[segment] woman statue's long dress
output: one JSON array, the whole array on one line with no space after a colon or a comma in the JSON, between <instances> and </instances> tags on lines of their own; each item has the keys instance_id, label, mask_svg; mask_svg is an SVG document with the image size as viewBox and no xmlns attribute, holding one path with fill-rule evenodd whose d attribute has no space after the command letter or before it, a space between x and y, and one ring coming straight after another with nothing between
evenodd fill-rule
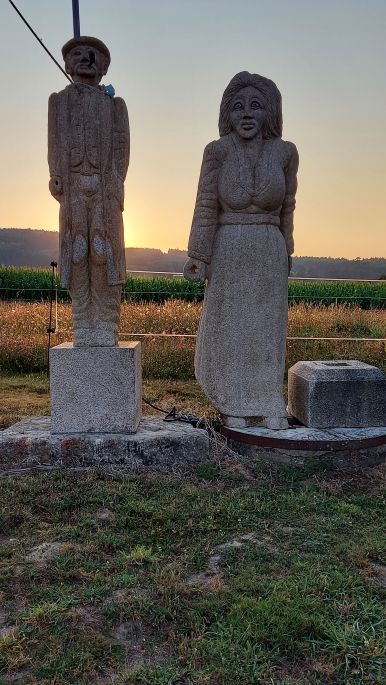
<instances>
[{"instance_id":1,"label":"woman statue's long dress","mask_svg":"<svg viewBox=\"0 0 386 685\"><path fill-rule=\"evenodd\" d=\"M273 81L257 75L242 71L233 78L223 95L220 111L220 138L205 148L188 251L189 259L184 268L185 277L192 280L207 278L203 311L200 323L195 358L195 369L197 380L209 398L222 414L225 425L237 427L259 424L276 430L288 427L283 391L288 305L288 275L293 249L293 215L297 182L298 155L295 145L282 140L281 96Z\"/></svg>"}]
</instances>

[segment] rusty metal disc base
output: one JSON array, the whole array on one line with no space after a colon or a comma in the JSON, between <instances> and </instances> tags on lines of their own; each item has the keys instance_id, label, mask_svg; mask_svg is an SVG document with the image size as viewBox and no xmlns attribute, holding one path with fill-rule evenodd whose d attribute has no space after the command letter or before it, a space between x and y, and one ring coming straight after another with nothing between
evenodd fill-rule
<instances>
[{"instance_id":1,"label":"rusty metal disc base","mask_svg":"<svg viewBox=\"0 0 386 685\"><path fill-rule=\"evenodd\" d=\"M220 430L221 434L235 443L242 443L264 448L275 448L283 450L332 452L346 450L361 450L386 445L386 427L354 428L310 428L300 425L293 425L287 430L272 430L265 428L254 427L238 429L222 426Z\"/></svg>"}]
</instances>

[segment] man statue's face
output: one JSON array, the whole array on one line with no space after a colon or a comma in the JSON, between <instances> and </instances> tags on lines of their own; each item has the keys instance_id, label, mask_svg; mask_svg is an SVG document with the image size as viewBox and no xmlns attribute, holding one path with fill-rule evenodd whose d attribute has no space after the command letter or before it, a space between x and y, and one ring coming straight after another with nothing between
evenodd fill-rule
<instances>
[{"instance_id":1,"label":"man statue's face","mask_svg":"<svg viewBox=\"0 0 386 685\"><path fill-rule=\"evenodd\" d=\"M108 66L108 62L106 57L94 47L86 45L81 45L73 47L66 57L65 64L66 71L73 79L76 82L86 83L90 85L98 85L103 75L107 73Z\"/></svg>"}]
</instances>

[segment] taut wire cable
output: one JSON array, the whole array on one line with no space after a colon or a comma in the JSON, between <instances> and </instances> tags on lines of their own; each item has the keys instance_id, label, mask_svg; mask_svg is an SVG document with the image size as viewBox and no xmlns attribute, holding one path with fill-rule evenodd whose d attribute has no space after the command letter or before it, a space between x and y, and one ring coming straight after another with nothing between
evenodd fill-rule
<instances>
[{"instance_id":1,"label":"taut wire cable","mask_svg":"<svg viewBox=\"0 0 386 685\"><path fill-rule=\"evenodd\" d=\"M9 1L11 5L28 28L40 44L46 52L62 73L72 84L73 81L45 45L25 18L12 0Z\"/></svg>"}]
</instances>

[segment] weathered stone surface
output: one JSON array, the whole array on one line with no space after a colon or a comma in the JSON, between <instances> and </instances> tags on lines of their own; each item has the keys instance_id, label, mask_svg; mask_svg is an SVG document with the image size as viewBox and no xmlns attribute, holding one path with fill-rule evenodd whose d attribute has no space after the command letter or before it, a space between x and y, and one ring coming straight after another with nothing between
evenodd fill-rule
<instances>
[{"instance_id":1,"label":"weathered stone surface","mask_svg":"<svg viewBox=\"0 0 386 685\"><path fill-rule=\"evenodd\" d=\"M60 276L63 287L68 287L73 301L74 346L116 346L120 311L121 289L126 277L122 213L124 196L124 182L129 162L129 125L126 105L122 99L113 97L113 88L99 85L110 64L110 53L102 41L92 37L83 36L68 41L62 49L66 70L75 82L63 90L50 96L48 120L48 159L50 174L50 192L60 203Z\"/></svg>"},{"instance_id":2,"label":"weathered stone surface","mask_svg":"<svg viewBox=\"0 0 386 685\"><path fill-rule=\"evenodd\" d=\"M233 78L224 93L221 104L219 126L220 138L205 148L188 250L189 258L184 270L185 277L191 280L207 279L205 299L197 343L195 362L196 377L206 394L222 414L226 425L248 425L263 416L268 427L278 429L288 427L283 396L283 384L287 320L287 280L290 256L293 252L293 217L297 179L298 156L294 144L282 140L281 95L273 82L259 75L241 72Z\"/></svg>"},{"instance_id":3,"label":"weathered stone surface","mask_svg":"<svg viewBox=\"0 0 386 685\"><path fill-rule=\"evenodd\" d=\"M36 466L93 467L117 467L130 472L160 472L169 474L175 472L194 471L197 465L208 460L209 448L209 441L207 432L184 423L176 422L166 422L157 417L149 417L142 419L135 434L78 434L64 435L51 433L51 417L34 417L19 422L0 433L0 467L2 471Z\"/></svg>"},{"instance_id":4,"label":"weathered stone surface","mask_svg":"<svg viewBox=\"0 0 386 685\"><path fill-rule=\"evenodd\" d=\"M386 376L377 368L356 360L341 360L337 361L300 361L288 370L288 408L290 413L306 426L319 428L338 427L357 427L386 426Z\"/></svg>"},{"instance_id":5,"label":"weathered stone surface","mask_svg":"<svg viewBox=\"0 0 386 685\"><path fill-rule=\"evenodd\" d=\"M141 363L139 342L123 342L115 347L74 347L72 343L65 343L50 349L50 383L52 414L52 433L132 433L136 431L141 417Z\"/></svg>"},{"instance_id":6,"label":"weathered stone surface","mask_svg":"<svg viewBox=\"0 0 386 685\"><path fill-rule=\"evenodd\" d=\"M262 428L252 428L233 432L240 435L233 440L218 436L220 444L209 438L207 431L179 422L168 423L157 417L142 418L137 434L77 434L71 435L51 434L51 417L35 417L21 421L0 433L0 471L11 472L22 468L81 467L115 468L127 472L194 473L198 465L213 457L221 463L248 467L260 459L276 464L283 463L301 467L309 461L320 462L325 466L354 470L383 463L386 458L386 428L320 430L298 427L294 430L273 431ZM241 440L242 435L261 436L277 442L276 447L247 444ZM296 447L284 448L279 447L281 440L288 439L289 434L301 442ZM327 450L308 449L308 443L319 439L321 443L330 442ZM366 440L375 442L361 449L352 446ZM346 443L345 447L335 448L334 443Z\"/></svg>"}]
</instances>

